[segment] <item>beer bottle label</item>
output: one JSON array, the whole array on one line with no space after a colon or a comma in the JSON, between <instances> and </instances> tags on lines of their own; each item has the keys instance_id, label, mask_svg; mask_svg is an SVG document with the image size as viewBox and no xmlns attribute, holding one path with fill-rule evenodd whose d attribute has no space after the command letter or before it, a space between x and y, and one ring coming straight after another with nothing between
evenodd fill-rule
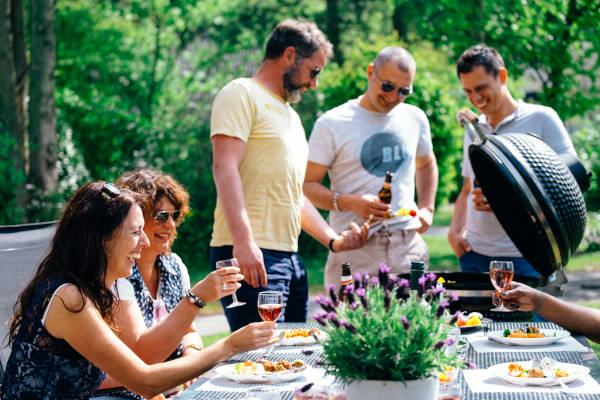
<instances>
[{"instance_id":1,"label":"beer bottle label","mask_svg":"<svg viewBox=\"0 0 600 400\"><path fill-rule=\"evenodd\" d=\"M352 275L346 275L348 276L343 276L341 277L341 281L340 283L341 285L345 285L349 284L353 282L353 278Z\"/></svg>"}]
</instances>

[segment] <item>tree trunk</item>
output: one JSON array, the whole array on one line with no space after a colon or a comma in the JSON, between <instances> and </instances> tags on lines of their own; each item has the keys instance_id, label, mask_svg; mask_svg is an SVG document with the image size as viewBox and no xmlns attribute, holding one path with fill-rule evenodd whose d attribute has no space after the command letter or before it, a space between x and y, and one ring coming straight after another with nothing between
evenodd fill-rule
<instances>
[{"instance_id":1,"label":"tree trunk","mask_svg":"<svg viewBox=\"0 0 600 400\"><path fill-rule=\"evenodd\" d=\"M24 120L21 107L19 106L17 98L17 81L14 56L14 48L20 46L24 47L24 43L15 43L15 39L11 22L12 17L11 0L0 0L0 72L0 113L0 121L2 125L2 132L9 132L15 143L14 160L14 165L15 171L23 171L25 163L24 154Z\"/></svg>"},{"instance_id":2,"label":"tree trunk","mask_svg":"<svg viewBox=\"0 0 600 400\"><path fill-rule=\"evenodd\" d=\"M11 29L13 37L12 48L15 72L15 82L17 113L21 127L21 133L19 143L20 153L23 158L24 168L24 173L28 174L29 170L28 155L27 122L27 107L25 95L27 91L28 73L28 69L26 55L26 39L24 23L25 22L23 0L11 0Z\"/></svg>"},{"instance_id":3,"label":"tree trunk","mask_svg":"<svg viewBox=\"0 0 600 400\"><path fill-rule=\"evenodd\" d=\"M54 90L55 86L55 57L56 49L54 25L55 7L55 0L38 0L30 2L31 10L31 67L29 117L29 128L31 159L30 181L35 188L45 193L56 189L58 185L57 152L57 139Z\"/></svg>"}]
</instances>

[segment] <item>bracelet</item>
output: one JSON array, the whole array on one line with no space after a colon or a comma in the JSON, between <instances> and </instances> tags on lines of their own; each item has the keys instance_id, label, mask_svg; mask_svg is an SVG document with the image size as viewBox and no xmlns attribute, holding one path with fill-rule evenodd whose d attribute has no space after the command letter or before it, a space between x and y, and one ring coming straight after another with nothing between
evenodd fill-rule
<instances>
[{"instance_id":1,"label":"bracelet","mask_svg":"<svg viewBox=\"0 0 600 400\"><path fill-rule=\"evenodd\" d=\"M202 347L197 344L189 344L185 346L184 346L182 350L182 353L186 351L186 350L190 348L194 349L198 351L202 351L203 350Z\"/></svg>"},{"instance_id":2,"label":"bracelet","mask_svg":"<svg viewBox=\"0 0 600 400\"><path fill-rule=\"evenodd\" d=\"M537 309L533 312L537 314L538 312L541 308L543 301L544 296L544 292L542 290L541 292L541 296L539 304L537 308Z\"/></svg>"},{"instance_id":3,"label":"bracelet","mask_svg":"<svg viewBox=\"0 0 600 400\"><path fill-rule=\"evenodd\" d=\"M329 242L328 248L329 246L330 251L335 253L336 251L333 249L333 245L334 241L338 238L331 238Z\"/></svg>"},{"instance_id":4,"label":"bracelet","mask_svg":"<svg viewBox=\"0 0 600 400\"><path fill-rule=\"evenodd\" d=\"M195 305L199 308L203 308L206 304L200 297L195 295L189 288L186 292L186 296L187 296L190 303Z\"/></svg>"},{"instance_id":5,"label":"bracelet","mask_svg":"<svg viewBox=\"0 0 600 400\"><path fill-rule=\"evenodd\" d=\"M340 195L340 193L339 192L335 192L333 196L333 209L338 212L341 211L338 204L338 199ZM330 247L331 249L331 246Z\"/></svg>"}]
</instances>

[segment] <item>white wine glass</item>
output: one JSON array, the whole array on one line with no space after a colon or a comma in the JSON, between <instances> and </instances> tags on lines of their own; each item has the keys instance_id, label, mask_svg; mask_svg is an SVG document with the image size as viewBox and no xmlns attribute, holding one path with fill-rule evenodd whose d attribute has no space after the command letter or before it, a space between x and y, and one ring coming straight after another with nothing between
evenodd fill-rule
<instances>
[{"instance_id":1,"label":"white wine glass","mask_svg":"<svg viewBox=\"0 0 600 400\"><path fill-rule=\"evenodd\" d=\"M514 275L514 267L512 261L502 261L492 260L490 263L489 271L491 283L492 283L497 292L503 292L510 289L510 285ZM513 310L505 307L501 298L498 298L499 303L497 307L491 309L491 311L506 312L512 312Z\"/></svg>"},{"instance_id":2,"label":"white wine glass","mask_svg":"<svg viewBox=\"0 0 600 400\"><path fill-rule=\"evenodd\" d=\"M216 268L219 269L227 267L237 267L239 266L237 258L230 258L232 259L221 260L216 262ZM233 308L245 305L247 303L238 301L235 291L232 295L232 303L225 307L228 308ZM237 283L232 281L232 282L223 283L223 290L226 290L226 285L233 283L233 284Z\"/></svg>"}]
</instances>

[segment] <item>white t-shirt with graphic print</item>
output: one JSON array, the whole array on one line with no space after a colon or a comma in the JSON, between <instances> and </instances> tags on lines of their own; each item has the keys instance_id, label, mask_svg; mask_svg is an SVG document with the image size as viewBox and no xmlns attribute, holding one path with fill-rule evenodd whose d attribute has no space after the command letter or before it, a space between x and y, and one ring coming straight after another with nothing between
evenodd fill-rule
<instances>
[{"instance_id":1,"label":"white t-shirt with graphic print","mask_svg":"<svg viewBox=\"0 0 600 400\"><path fill-rule=\"evenodd\" d=\"M401 208L416 209L415 196L415 157L424 157L432 151L432 147L429 122L424 112L415 106L403 103L399 104L388 113L372 112L359 105L359 99L354 99L328 111L319 118L315 124L309 139L309 161L328 167L328 172L331 183L331 190L346 194L370 194L377 195L383 183L387 171L393 172L392 189L392 210L397 210ZM329 215L330 224L337 232L346 229L352 221L362 224L363 220L351 211L331 211ZM396 225L394 229L416 229L420 227L419 218L411 218L401 225Z\"/></svg>"}]
</instances>

